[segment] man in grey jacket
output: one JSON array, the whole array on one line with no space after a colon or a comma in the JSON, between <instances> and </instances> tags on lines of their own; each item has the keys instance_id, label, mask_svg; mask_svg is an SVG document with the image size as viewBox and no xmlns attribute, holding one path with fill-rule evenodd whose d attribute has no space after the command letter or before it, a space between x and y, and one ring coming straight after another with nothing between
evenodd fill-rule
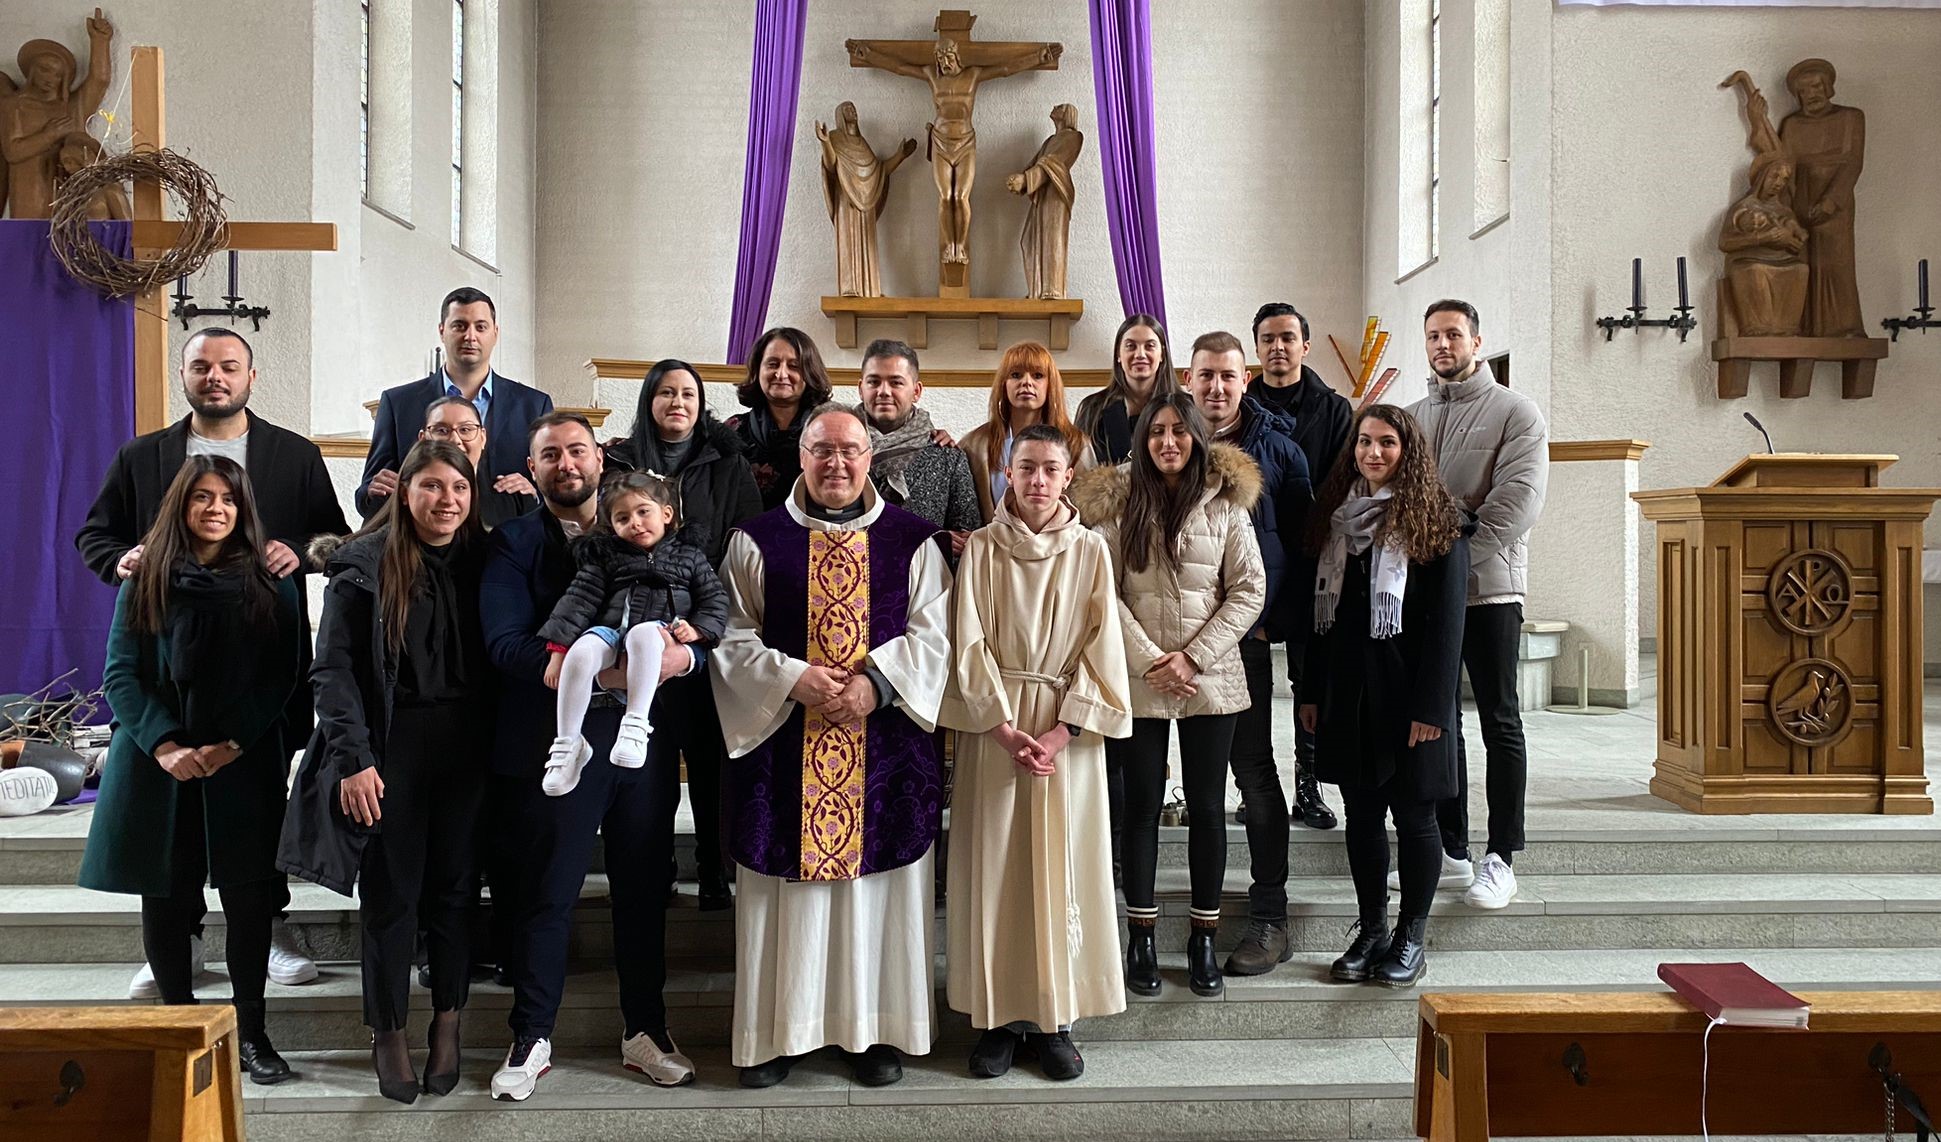
<instances>
[{"instance_id":1,"label":"man in grey jacket","mask_svg":"<svg viewBox=\"0 0 1941 1142\"><path fill-rule=\"evenodd\" d=\"M1455 499L1475 520L1462 655L1478 710L1487 757L1486 795L1489 815L1486 853L1479 867L1469 861L1467 796L1444 801L1438 811L1445 853L1442 886L1468 885L1463 902L1486 910L1505 907L1516 894L1512 855L1523 848L1527 756L1516 688L1517 658L1527 581L1527 534L1540 515L1546 490L1548 454L1547 426L1533 401L1497 383L1488 365L1477 356L1482 343L1478 313L1468 302L1448 299L1432 303L1425 315L1425 345L1435 379L1426 398L1410 407L1433 451L1441 477ZM1467 788L1466 756L1457 734L1460 783Z\"/></svg>"}]
</instances>

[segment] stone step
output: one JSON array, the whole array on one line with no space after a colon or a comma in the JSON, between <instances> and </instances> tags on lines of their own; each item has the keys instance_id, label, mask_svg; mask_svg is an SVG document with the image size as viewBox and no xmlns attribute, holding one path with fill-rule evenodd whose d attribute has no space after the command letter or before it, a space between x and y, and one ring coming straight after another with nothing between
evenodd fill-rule
<instances>
[{"instance_id":1,"label":"stone step","mask_svg":"<svg viewBox=\"0 0 1941 1142\"><path fill-rule=\"evenodd\" d=\"M1439 893L1432 907L1429 940L1439 950L1530 950L1681 947L1941 947L1941 878L1906 873L1829 876L1706 874L1677 876L1522 876L1519 896L1503 909L1487 913L1464 906L1453 892ZM0 890L0 963L120 962L140 959L139 898L60 886L21 886ZM1298 951L1337 952L1357 912L1352 886L1340 877L1290 881L1290 938ZM357 956L357 915L354 901L311 884L293 885L290 919L320 959L349 960ZM666 946L670 955L731 956L733 912L697 912L686 895L669 909ZM587 878L569 949L574 959L599 961L611 955L611 927L604 907L605 877ZM1160 946L1184 947L1189 878L1184 870L1162 870L1157 877ZM1230 870L1223 885L1219 947L1230 948L1246 927L1247 874ZM211 955L221 947L221 912L210 892Z\"/></svg>"},{"instance_id":2,"label":"stone step","mask_svg":"<svg viewBox=\"0 0 1941 1142\"><path fill-rule=\"evenodd\" d=\"M1532 829L1516 860L1519 873L1547 875L1632 875L1755 872L1810 875L1920 873L1941 875L1941 823L1926 828L1855 825L1850 817L1837 824L1766 826L1720 825L1719 820L1667 814L1667 824L1649 829ZM91 808L54 810L34 818L0 822L0 885L73 885L78 872ZM1347 876L1348 866L1342 830L1314 830L1295 824L1290 831L1290 869L1294 876ZM1188 829L1163 826L1159 831L1158 865L1162 868L1186 868L1188 860ZM1229 821L1223 826L1227 837L1226 866L1235 871L1250 867L1245 828ZM675 836L676 858L683 878L695 875L693 834L683 828ZM590 872L604 872L604 850L595 845ZM1484 839L1479 833L1472 842L1479 849Z\"/></svg>"},{"instance_id":3,"label":"stone step","mask_svg":"<svg viewBox=\"0 0 1941 1142\"><path fill-rule=\"evenodd\" d=\"M1301 953L1266 976L1228 977L1226 995L1207 1000L1187 989L1183 954L1162 954L1162 993L1152 998L1131 997L1127 1012L1079 1022L1077 1033L1086 1042L1164 1039L1276 1040L1411 1036L1414 1032L1418 991L1662 991L1655 969L1660 962L1743 961L1792 990L1923 990L1941 988L1941 949L1676 949L1656 950L1552 952L1434 952L1423 988L1410 990L1336 984L1326 977L1334 953ZM362 1020L358 964L324 963L318 980L296 987L270 986L268 998L271 1037L284 1050L354 1049L369 1042ZM671 1032L685 1048L726 1046L735 980L725 964L691 959L671 962L665 992ZM72 965L13 965L0 974L0 1006L123 1003L135 963ZM553 1039L559 1047L610 1049L620 1037L617 982L609 965L579 967L569 975ZM506 1046L510 991L487 982L474 984L463 1027L467 1047L492 1052ZM967 1050L974 1038L967 1017L949 1010L939 958L937 999L943 1045ZM204 1002L223 1002L229 994L226 973L218 960L197 984ZM429 994L413 985L414 1019L428 1018Z\"/></svg>"},{"instance_id":4,"label":"stone step","mask_svg":"<svg viewBox=\"0 0 1941 1142\"><path fill-rule=\"evenodd\" d=\"M1268 1055L1216 1040L1083 1044L1088 1073L1078 1082L1050 1083L1027 1061L999 1080L974 1080L965 1073L965 1050L907 1058L903 1081L882 1089L858 1086L841 1056L825 1051L801 1063L786 1083L764 1091L743 1090L722 1048L696 1050L697 1081L688 1087L664 1090L621 1068L616 1050L562 1053L532 1099L522 1103L492 1102L485 1090L496 1057L469 1057L458 1089L444 1098L423 1096L408 1110L377 1096L366 1052L297 1053L291 1060L303 1077L272 1088L245 1087L246 1126L252 1142L335 1142L347 1137L514 1142L532 1139L753 1138L779 1137L867 1142L875 1139L1116 1138L1137 1139L1274 1138L1307 1139L1400 1138L1410 1133L1412 1044L1373 1038L1290 1044Z\"/></svg>"},{"instance_id":5,"label":"stone step","mask_svg":"<svg viewBox=\"0 0 1941 1142\"><path fill-rule=\"evenodd\" d=\"M594 1142L639 1138L737 1140L780 1138L848 1142L1076 1138L1112 1138L1135 1142L1213 1139L1404 1139L1412 1136L1413 1039L1358 1038L1286 1045L1268 1054L1241 1042L1179 1039L1134 1043L1080 1041L1088 1069L1077 1082L1051 1083L1027 1060L998 1080L969 1078L962 1050L905 1058L905 1077L889 1088L856 1085L842 1056L827 1050L801 1062L786 1082L764 1091L743 1090L723 1049L694 1051L698 1079L686 1088L660 1089L620 1066L616 1051L561 1051L533 1097L523 1103L495 1102L485 1093L495 1058L468 1058L459 1085L449 1097L422 1096L409 1109L378 1097L366 1051L304 1052L291 1056L300 1078L268 1089L244 1085L246 1130L253 1142L336 1142L349 1137L437 1142L525 1142L536 1139ZM1764 1136L1759 1142L1805 1142L1805 1136ZM1718 1142L1753 1142L1716 1135Z\"/></svg>"}]
</instances>

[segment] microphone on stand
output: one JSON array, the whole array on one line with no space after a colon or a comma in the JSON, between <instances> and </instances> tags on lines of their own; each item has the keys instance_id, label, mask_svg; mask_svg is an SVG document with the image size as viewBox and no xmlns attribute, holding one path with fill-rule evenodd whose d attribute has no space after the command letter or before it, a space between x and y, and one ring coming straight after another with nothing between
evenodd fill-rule
<instances>
[{"instance_id":1,"label":"microphone on stand","mask_svg":"<svg viewBox=\"0 0 1941 1142\"><path fill-rule=\"evenodd\" d=\"M1767 444L1769 454L1776 454L1770 435L1760 421L1750 411L1742 414L1746 420L1762 434Z\"/></svg>"}]
</instances>

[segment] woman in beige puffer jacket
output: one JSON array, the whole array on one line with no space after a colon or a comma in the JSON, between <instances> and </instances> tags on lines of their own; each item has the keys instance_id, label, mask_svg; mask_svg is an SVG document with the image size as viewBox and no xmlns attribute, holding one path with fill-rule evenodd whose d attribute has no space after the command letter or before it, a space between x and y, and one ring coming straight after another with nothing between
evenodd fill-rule
<instances>
[{"instance_id":1,"label":"woman in beige puffer jacket","mask_svg":"<svg viewBox=\"0 0 1941 1142\"><path fill-rule=\"evenodd\" d=\"M1136 994L1153 995L1160 991L1153 934L1158 817L1164 791L1172 724L1177 723L1188 814L1192 929L1188 944L1189 983L1198 995L1219 995L1224 985L1213 951L1225 865L1225 782L1235 722L1250 701L1237 644L1258 620L1265 602L1264 571L1250 516L1263 484L1256 464L1237 447L1211 443L1203 419L1184 393L1150 401L1133 430L1134 450L1128 463L1083 474L1071 490L1082 519L1105 538L1112 552L1132 691L1133 734L1119 750L1125 782L1123 881L1131 939L1126 954L1126 986Z\"/></svg>"}]
</instances>

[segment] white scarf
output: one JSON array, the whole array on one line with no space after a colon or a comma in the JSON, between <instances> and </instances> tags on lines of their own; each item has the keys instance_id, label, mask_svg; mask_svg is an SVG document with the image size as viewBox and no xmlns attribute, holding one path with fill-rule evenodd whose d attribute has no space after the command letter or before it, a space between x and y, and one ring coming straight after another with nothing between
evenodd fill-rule
<instances>
[{"instance_id":1,"label":"white scarf","mask_svg":"<svg viewBox=\"0 0 1941 1142\"><path fill-rule=\"evenodd\" d=\"M1322 553L1316 579L1315 630L1325 634L1334 624L1350 554L1357 556L1374 546L1374 538L1383 521L1393 492L1387 487L1368 495L1366 481L1358 478L1344 501L1331 515L1329 537ZM1396 539L1392 537L1374 550L1371 560L1370 638L1390 639L1401 632L1403 603L1407 579L1408 559Z\"/></svg>"}]
</instances>

